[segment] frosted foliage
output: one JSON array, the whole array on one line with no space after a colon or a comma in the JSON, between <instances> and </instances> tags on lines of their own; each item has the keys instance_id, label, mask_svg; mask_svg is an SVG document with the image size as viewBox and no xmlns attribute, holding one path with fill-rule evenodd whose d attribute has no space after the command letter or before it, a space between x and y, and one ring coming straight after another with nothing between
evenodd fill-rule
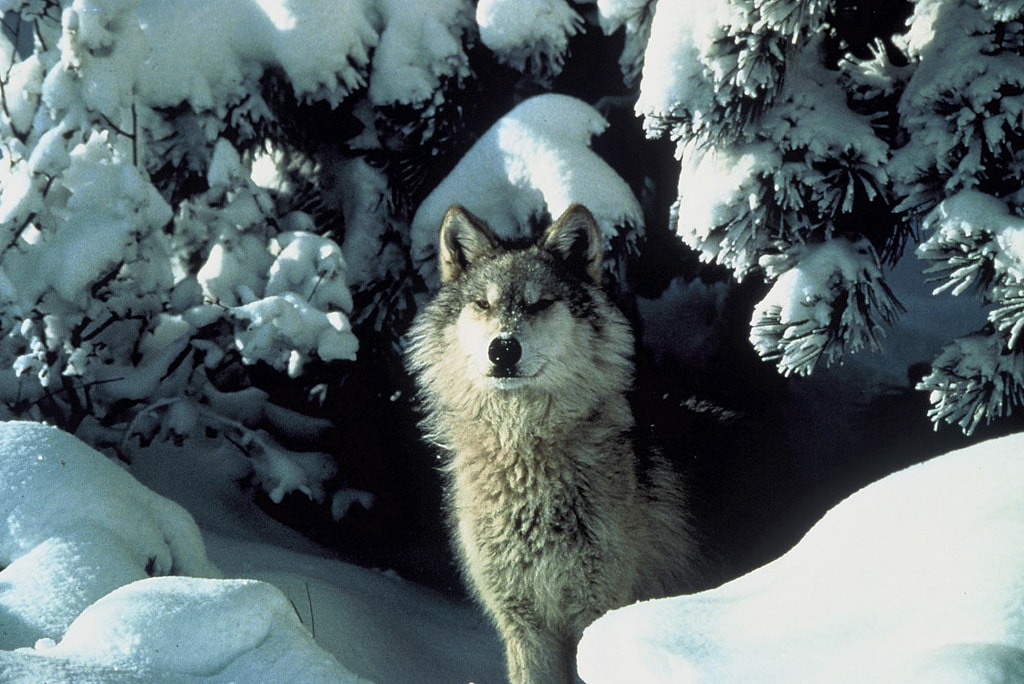
<instances>
[{"instance_id":1,"label":"frosted foliage","mask_svg":"<svg viewBox=\"0 0 1024 684\"><path fill-rule=\"evenodd\" d=\"M386 196L388 189L385 174L360 159L348 161L339 167L339 174L343 180L341 202L346 228L342 250L346 261L350 266L348 280L354 289L386 279L387 275L396 273L400 267L401 257L392 249L382 254L385 233L388 227Z\"/></svg>"},{"instance_id":2,"label":"frosted foliage","mask_svg":"<svg viewBox=\"0 0 1024 684\"><path fill-rule=\"evenodd\" d=\"M637 85L641 76L645 51L649 39L656 0L597 0L598 18L601 28L606 35L611 35L624 26L625 41L619 61L625 82L629 85Z\"/></svg>"},{"instance_id":3,"label":"frosted foliage","mask_svg":"<svg viewBox=\"0 0 1024 684\"><path fill-rule=\"evenodd\" d=\"M972 189L999 195L1010 195L1018 206L1024 199L1017 186L1005 183L1004 173L992 173L999 168L1016 175L1024 165L1024 155L1019 144L1019 132L1024 126L1024 59L1019 29L994 24L989 12L975 5L937 0L918 4L906 39L907 51L920 61L899 103L902 124L915 141L895 153L891 169L904 210L920 216L931 210L945 195Z\"/></svg>"},{"instance_id":4,"label":"frosted foliage","mask_svg":"<svg viewBox=\"0 0 1024 684\"><path fill-rule=\"evenodd\" d=\"M1024 283L1024 219L1012 212L1003 200L975 191L962 191L945 200L929 214L923 225L929 236L918 248L919 256L934 263L927 271L945 282L936 288L936 294L948 290L956 296L973 287L985 289L991 285L1019 285Z\"/></svg>"},{"instance_id":5,"label":"frosted foliage","mask_svg":"<svg viewBox=\"0 0 1024 684\"><path fill-rule=\"evenodd\" d=\"M43 65L38 57L34 56L10 66L8 78L5 88L10 94L5 98L5 107L12 127L15 133L25 136L30 130L41 95L43 78L45 73Z\"/></svg>"},{"instance_id":6,"label":"frosted foliage","mask_svg":"<svg viewBox=\"0 0 1024 684\"><path fill-rule=\"evenodd\" d=\"M463 78L469 75L468 59L462 47L462 36L473 25L472 5L466 0L450 0L426 3L413 0L383 0L378 4L385 23L374 55L370 79L369 98L375 104L408 104L430 101L438 90L442 78Z\"/></svg>"},{"instance_id":7,"label":"frosted foliage","mask_svg":"<svg viewBox=\"0 0 1024 684\"><path fill-rule=\"evenodd\" d=\"M294 232L282 234L273 239L268 247L263 247L255 236L243 234L224 239L214 246L207 262L198 272L199 283L210 301L227 308L228 315L236 321L235 343L246 363L265 362L296 377L302 373L304 363L313 355L322 360L354 359L358 345L346 317L352 306L351 296L345 283L345 266L340 249L333 241L308 233Z\"/></svg>"},{"instance_id":8,"label":"frosted foliage","mask_svg":"<svg viewBox=\"0 0 1024 684\"><path fill-rule=\"evenodd\" d=\"M891 322L901 308L884 281L878 259L870 243L863 239L853 242L843 239L835 239L822 244L803 246L782 258L764 258L763 263L769 276L775 279L770 291L755 308L751 322L751 342L758 353L767 360L776 361L781 374L809 375L820 358L829 363L840 359L846 351L856 351L865 347L880 351L882 331L873 321Z\"/></svg>"},{"instance_id":9,"label":"frosted foliage","mask_svg":"<svg viewBox=\"0 0 1024 684\"><path fill-rule=\"evenodd\" d=\"M368 3L305 3L221 1L199 7L183 2L103 2L76 0L59 13L53 3L4 18L9 31L31 33L31 56L12 51L0 117L0 313L0 359L7 370L0 380L5 406L37 415L47 394L48 418L98 434L126 451L157 437L182 443L213 428L232 433L235 443L249 446L253 475L276 500L295 490L323 498L323 482L332 475L332 460L322 453L289 451L259 429L276 410L265 393L245 412L210 380L229 365L265 363L296 379L315 366L354 359L358 346L348 318L354 308L339 245L312 232L317 226L301 211L277 217L271 192L252 181L252 154L228 141L250 135L272 115L257 87L266 70L281 70L299 98L335 104L364 82L370 47L377 45L379 17ZM177 172L198 181L187 194L178 186L156 186ZM318 422L295 413L291 421L315 431ZM424 55L422 65L445 59L434 53Z\"/></svg>"},{"instance_id":10,"label":"frosted foliage","mask_svg":"<svg viewBox=\"0 0 1024 684\"><path fill-rule=\"evenodd\" d=\"M781 163L781 155L776 147L768 143L704 147L690 143L681 149L681 170L679 180L679 195L673 214L677 232L684 242L698 250L705 261L716 261L731 268L741 277L751 270L757 262L758 255L771 245L763 230L767 217L764 211L765 190L762 184Z\"/></svg>"},{"instance_id":11,"label":"frosted foliage","mask_svg":"<svg viewBox=\"0 0 1024 684\"><path fill-rule=\"evenodd\" d=\"M1006 353L1005 341L1000 336L980 334L957 339L943 350L932 363L932 371L919 383L918 388L929 392L932 406L928 416L936 423L941 421L959 425L965 433L970 434L981 424L1008 415L1024 405L1024 356L1020 352Z\"/></svg>"},{"instance_id":12,"label":"frosted foliage","mask_svg":"<svg viewBox=\"0 0 1024 684\"><path fill-rule=\"evenodd\" d=\"M280 0L263 0L255 4L241 0L217 0L200 4L179 0L144 0L139 7L139 16L151 53L140 74L139 95L152 106L172 106L187 100L195 109L225 109L226 105L242 99L254 86L267 67L281 68L299 97L323 99L336 103L351 90L365 85L371 50L379 43L369 4L361 0L317 0L297 4Z\"/></svg>"},{"instance_id":13,"label":"frosted foliage","mask_svg":"<svg viewBox=\"0 0 1024 684\"><path fill-rule=\"evenodd\" d=\"M981 7L996 21L1010 21L1019 18L1024 12L1024 1L1020 0L980 0Z\"/></svg>"},{"instance_id":14,"label":"frosted foliage","mask_svg":"<svg viewBox=\"0 0 1024 684\"><path fill-rule=\"evenodd\" d=\"M445 212L452 204L460 204L489 223L498 235L507 239L524 236L533 220L545 214L556 217L574 203L585 204L593 213L607 241L619 234L619 227L628 227L627 242L636 241L636 231L643 228L642 211L630 188L612 168L590 149L591 138L605 130L607 123L593 107L577 99L565 95L545 94L524 101L494 124L471 148L452 171L421 204L412 222L412 254L425 278L436 279L436 258L437 234Z\"/></svg>"},{"instance_id":15,"label":"frosted foliage","mask_svg":"<svg viewBox=\"0 0 1024 684\"><path fill-rule=\"evenodd\" d=\"M680 161L679 196L673 216L678 234L706 260L723 263L741 278L757 267L757 260L780 238L799 241L816 231L827 230L838 217L854 213L858 199L872 201L881 196L888 181L884 166L889 150L875 135L868 120L847 108L845 94L835 81L835 75L821 67L814 43L794 61L774 106L748 127L750 140L708 145L692 140L678 146Z\"/></svg>"},{"instance_id":16,"label":"frosted foliage","mask_svg":"<svg viewBox=\"0 0 1024 684\"><path fill-rule=\"evenodd\" d=\"M781 0L762 2L751 0L681 0L656 4L644 59L643 75L636 112L645 117L644 126L652 136L667 131L674 137L731 138L742 134L744 125L770 104L781 86L786 65L799 62L788 53L800 39L813 33L820 23L827 3L803 0Z\"/></svg>"},{"instance_id":17,"label":"frosted foliage","mask_svg":"<svg viewBox=\"0 0 1024 684\"><path fill-rule=\"evenodd\" d=\"M1018 180L1024 163L1019 134L1024 124L1024 41L1021 33L1022 3L928 1L917 3L902 45L915 67L899 103L901 121L911 142L895 152L891 169L901 209L913 220L922 221L926 238L917 253L930 264L926 272L938 283L934 293L981 294L988 308L989 326L976 334L953 341L934 361L932 371L918 386L930 393L933 421L956 423L968 434L979 425L1020 408L1024 397L1024 378L1021 371L1021 333L1024 329L1024 226L1020 217L1024 199Z\"/></svg>"},{"instance_id":18,"label":"frosted foliage","mask_svg":"<svg viewBox=\"0 0 1024 684\"><path fill-rule=\"evenodd\" d=\"M925 227L930 236L918 249L919 256L933 263L927 272L942 283L935 288L936 294L947 291L957 296L972 289L983 292L987 301L994 303L987 316L993 325L992 332L956 340L935 359L931 373L918 386L930 392L932 407L929 413L933 420L958 424L968 434L980 424L1005 415L1024 405L1024 356L1020 349L1020 336L1024 326L1024 220L1012 213L1004 201L976 191L962 191L941 203L926 218Z\"/></svg>"},{"instance_id":19,"label":"frosted foliage","mask_svg":"<svg viewBox=\"0 0 1024 684\"><path fill-rule=\"evenodd\" d=\"M521 71L529 70L536 76L545 78L557 75L561 72L570 38L582 30L582 17L563 0L481 0L477 7L476 15L481 41L503 61Z\"/></svg>"}]
</instances>

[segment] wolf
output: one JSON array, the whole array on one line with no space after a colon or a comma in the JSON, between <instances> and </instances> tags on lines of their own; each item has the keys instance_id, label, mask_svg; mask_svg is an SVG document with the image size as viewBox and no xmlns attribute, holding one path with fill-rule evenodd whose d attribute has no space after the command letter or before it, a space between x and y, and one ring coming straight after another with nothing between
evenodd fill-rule
<instances>
[{"instance_id":1,"label":"wolf","mask_svg":"<svg viewBox=\"0 0 1024 684\"><path fill-rule=\"evenodd\" d=\"M440 290L414 319L408 335L407 365L416 378L425 436L442 451L448 521L461 568L474 596L493 619L505 645L508 674L511 684L568 684L575 681L576 646L586 626L607 611L637 600L690 591L698 581L699 553L681 484L665 459L635 449L634 421L627 395L633 380L634 336L626 319L601 288L603 250L600 232L589 210L575 204L554 221L535 243L521 246L503 244L484 222L459 205L448 209L439 231Z\"/></svg>"}]
</instances>

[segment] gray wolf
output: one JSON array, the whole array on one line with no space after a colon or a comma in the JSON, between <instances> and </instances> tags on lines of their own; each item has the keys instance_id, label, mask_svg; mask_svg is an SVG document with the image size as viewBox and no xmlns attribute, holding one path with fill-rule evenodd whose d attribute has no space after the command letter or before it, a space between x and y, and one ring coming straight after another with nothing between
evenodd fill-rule
<instances>
[{"instance_id":1,"label":"gray wolf","mask_svg":"<svg viewBox=\"0 0 1024 684\"><path fill-rule=\"evenodd\" d=\"M585 627L608 610L640 599L677 593L694 587L697 550L688 522L683 490L666 461L633 449L634 420L626 395L632 384L634 339L628 322L600 288L602 261L601 235L589 210L576 204L559 217L534 244L521 248L503 245L482 221L458 205L449 209L440 227L439 265L442 285L433 300L418 314L409 333L408 364L417 379L426 435L443 452L448 516L461 567L476 598L492 617L505 644L509 677L512 684L566 684L575 681L575 647Z\"/></svg>"}]
</instances>

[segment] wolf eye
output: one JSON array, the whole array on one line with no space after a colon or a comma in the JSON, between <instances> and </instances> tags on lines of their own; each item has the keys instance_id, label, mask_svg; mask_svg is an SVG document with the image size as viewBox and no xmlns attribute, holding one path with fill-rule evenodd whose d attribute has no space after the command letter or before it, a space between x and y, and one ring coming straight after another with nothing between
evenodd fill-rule
<instances>
[{"instance_id":1,"label":"wolf eye","mask_svg":"<svg viewBox=\"0 0 1024 684\"><path fill-rule=\"evenodd\" d=\"M532 304L526 305L526 312L531 315L534 315L547 309L554 304L554 300L546 298L541 298Z\"/></svg>"},{"instance_id":2,"label":"wolf eye","mask_svg":"<svg viewBox=\"0 0 1024 684\"><path fill-rule=\"evenodd\" d=\"M490 309L490 303L485 299L478 299L474 301L474 306L481 311L486 311Z\"/></svg>"}]
</instances>

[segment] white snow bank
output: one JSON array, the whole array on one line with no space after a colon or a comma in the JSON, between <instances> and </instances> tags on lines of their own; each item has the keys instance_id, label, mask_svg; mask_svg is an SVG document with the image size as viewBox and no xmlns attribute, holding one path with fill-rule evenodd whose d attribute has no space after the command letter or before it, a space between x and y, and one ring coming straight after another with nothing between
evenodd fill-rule
<instances>
[{"instance_id":1,"label":"white snow bank","mask_svg":"<svg viewBox=\"0 0 1024 684\"><path fill-rule=\"evenodd\" d=\"M0 566L0 681L64 683L136 681L157 682L276 682L280 681L331 682L360 681L317 646L299 621L290 601L276 588L260 582L153 576L167 574L217 576L192 517L181 507L144 487L111 460L57 428L29 422L0 422Z\"/></svg>"},{"instance_id":2,"label":"white snow bank","mask_svg":"<svg viewBox=\"0 0 1024 684\"><path fill-rule=\"evenodd\" d=\"M641 603L609 613L586 630L579 649L579 672L589 684L630 681L659 682L713 681L718 682L991 682L1020 681L1024 668L1024 495L1020 483L1024 477L1024 433L961 449L890 476L854 494L829 512L793 549L779 559L721 587L695 595Z\"/></svg>"},{"instance_id":3,"label":"white snow bank","mask_svg":"<svg viewBox=\"0 0 1024 684\"><path fill-rule=\"evenodd\" d=\"M424 276L430 278L436 275L435 258L438 232L445 212L452 204L460 204L486 221L499 236L505 238L522 237L532 221L546 212L555 218L573 203L582 203L590 209L607 239L616 234L616 226L631 226L638 229L643 227L642 210L627 183L602 159L590 149L591 138L603 132L608 124L595 108L576 98L558 94L544 94L525 100L494 124L473 146L451 172L419 206L412 224L412 253Z\"/></svg>"},{"instance_id":4,"label":"white snow bank","mask_svg":"<svg viewBox=\"0 0 1024 684\"><path fill-rule=\"evenodd\" d=\"M112 461L60 430L35 423L0 422L0 565L5 566L0 575L0 648L29 646L38 638L59 636L79 611L118 585L156 574L217 575L216 569L209 563L196 525L185 510L142 486Z\"/></svg>"},{"instance_id":5,"label":"white snow bank","mask_svg":"<svg viewBox=\"0 0 1024 684\"><path fill-rule=\"evenodd\" d=\"M63 640L51 648L36 648L38 654L78 663L173 676L183 675L211 682L255 681L272 682L365 682L343 670L331 656L317 646L301 624L289 600L271 584L248 580L217 580L177 577L145 579L115 590L86 609L68 630Z\"/></svg>"}]
</instances>

